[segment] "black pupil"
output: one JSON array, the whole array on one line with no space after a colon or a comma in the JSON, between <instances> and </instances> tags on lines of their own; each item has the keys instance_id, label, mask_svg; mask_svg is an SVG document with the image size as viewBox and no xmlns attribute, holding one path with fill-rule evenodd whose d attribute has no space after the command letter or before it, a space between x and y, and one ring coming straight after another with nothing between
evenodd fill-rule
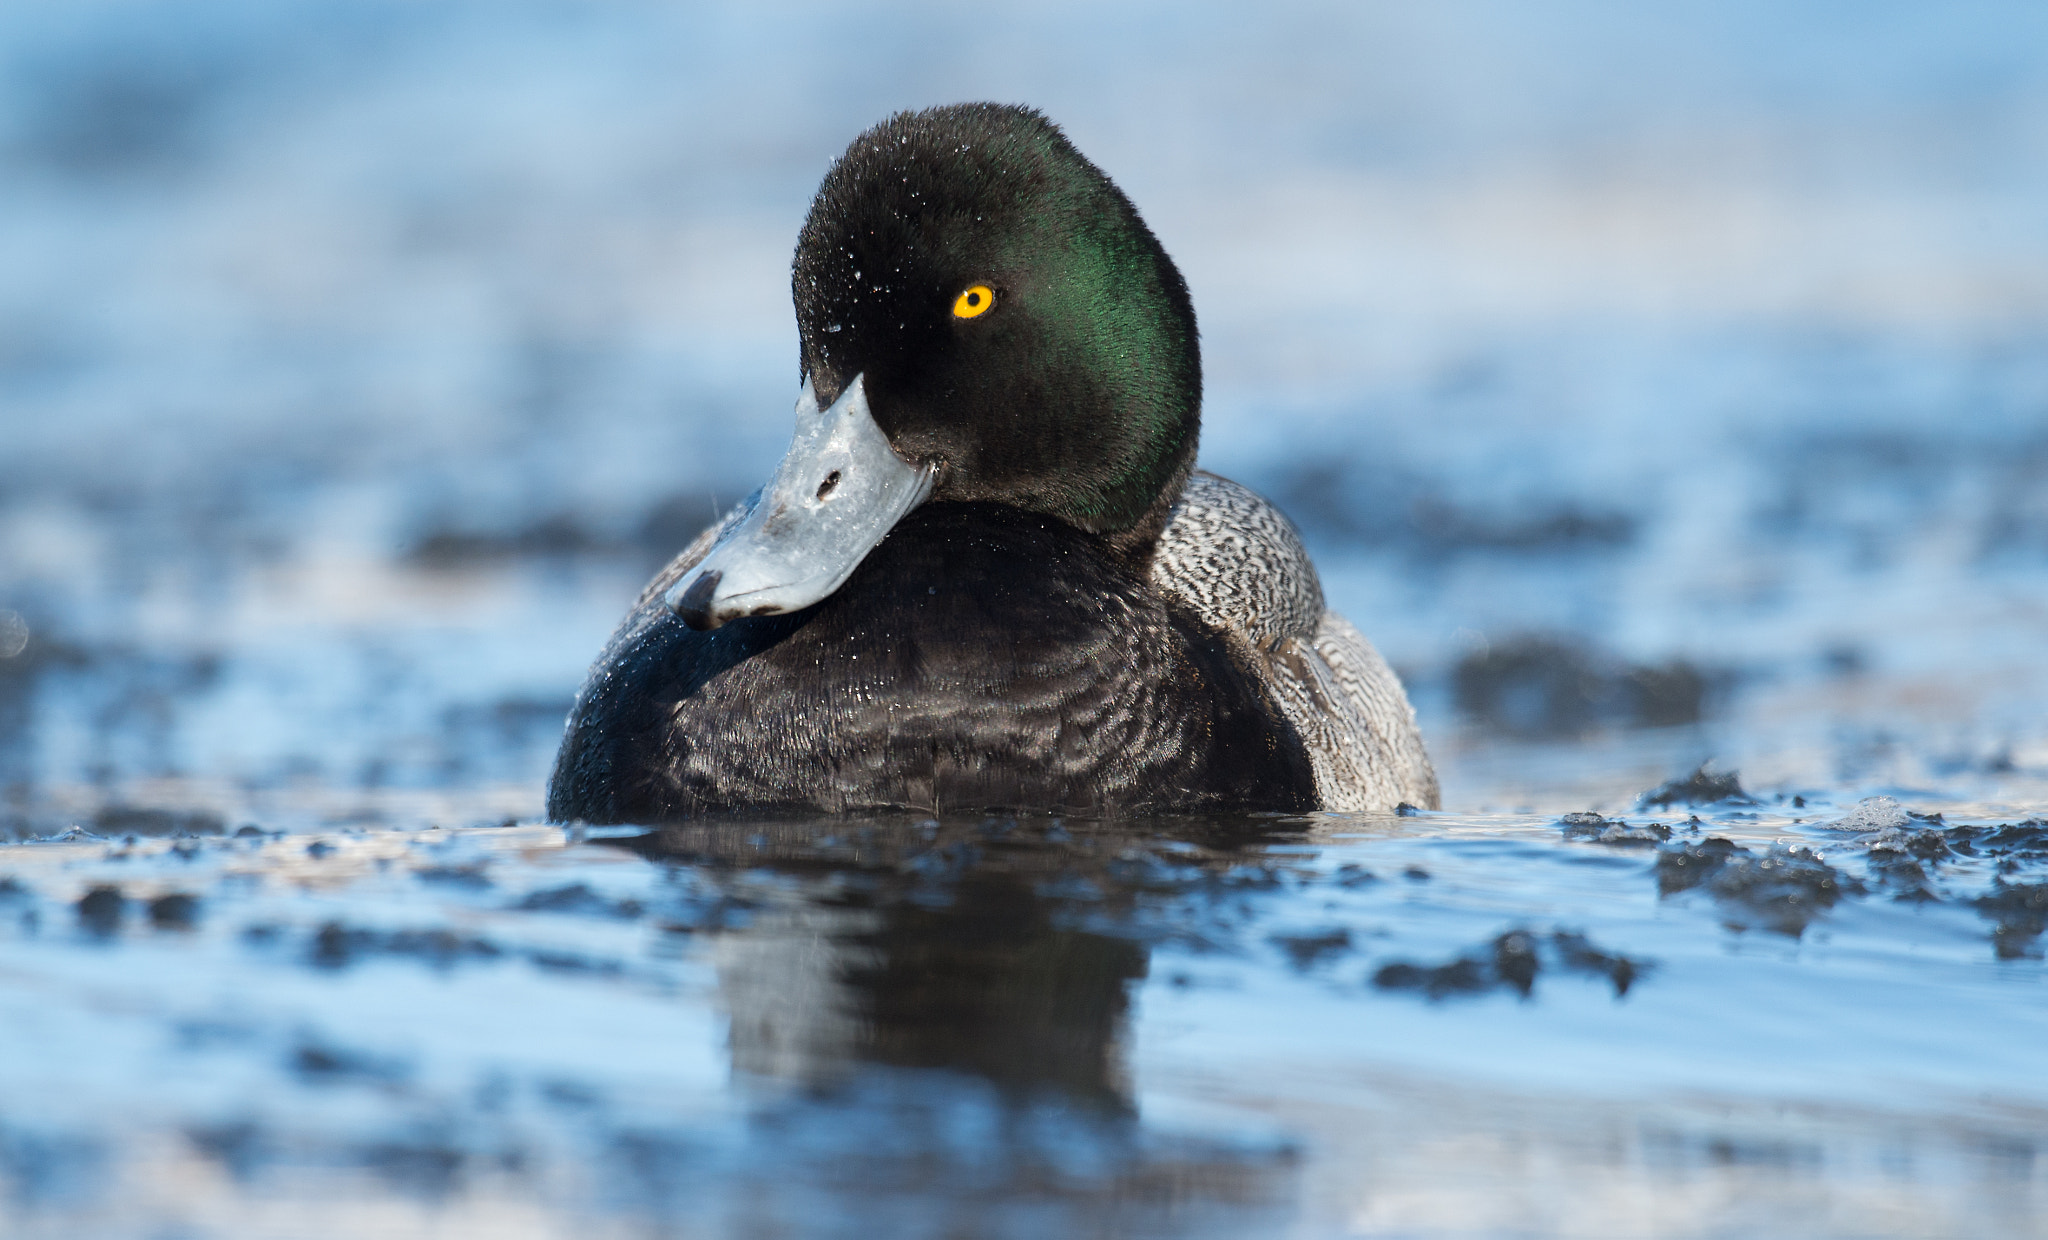
<instances>
[{"instance_id":1,"label":"black pupil","mask_svg":"<svg viewBox=\"0 0 2048 1240\"><path fill-rule=\"evenodd\" d=\"M970 308L978 307L982 295L978 292L969 292L967 299L967 303Z\"/></svg>"}]
</instances>

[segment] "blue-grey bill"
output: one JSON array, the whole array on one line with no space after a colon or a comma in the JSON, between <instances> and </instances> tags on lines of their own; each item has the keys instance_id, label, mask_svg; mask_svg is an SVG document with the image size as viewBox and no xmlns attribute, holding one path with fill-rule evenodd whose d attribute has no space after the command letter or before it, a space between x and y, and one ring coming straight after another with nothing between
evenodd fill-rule
<instances>
[{"instance_id":1,"label":"blue-grey bill","mask_svg":"<svg viewBox=\"0 0 2048 1240\"><path fill-rule=\"evenodd\" d=\"M796 434L772 481L755 496L751 509L664 596L665 603L695 629L712 629L738 617L795 611L825 599L838 589L897 523L931 494L933 467L911 464L899 456L869 410L862 376L856 376L831 406L822 410L808 378L796 406Z\"/></svg>"}]
</instances>

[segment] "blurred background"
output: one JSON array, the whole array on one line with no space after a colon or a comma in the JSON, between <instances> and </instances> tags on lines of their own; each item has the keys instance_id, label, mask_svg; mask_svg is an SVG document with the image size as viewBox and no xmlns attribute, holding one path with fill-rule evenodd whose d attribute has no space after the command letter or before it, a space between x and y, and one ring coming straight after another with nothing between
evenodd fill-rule
<instances>
[{"instance_id":1,"label":"blurred background","mask_svg":"<svg viewBox=\"0 0 2048 1240\"><path fill-rule=\"evenodd\" d=\"M0 4L0 824L17 837L81 823L410 803L457 817L532 816L573 690L643 580L718 511L764 480L786 443L798 377L787 268L796 230L825 167L857 132L897 109L978 98L1038 105L1129 193L1186 274L1202 324L1208 385L1202 462L1277 499L1303 527L1332 597L1406 675L1455 809L1601 806L1709 757L1771 787L2011 789L2048 767L2048 10L2030 0L1398 3L1192 4L883 5L74 1Z\"/></svg>"}]
</instances>

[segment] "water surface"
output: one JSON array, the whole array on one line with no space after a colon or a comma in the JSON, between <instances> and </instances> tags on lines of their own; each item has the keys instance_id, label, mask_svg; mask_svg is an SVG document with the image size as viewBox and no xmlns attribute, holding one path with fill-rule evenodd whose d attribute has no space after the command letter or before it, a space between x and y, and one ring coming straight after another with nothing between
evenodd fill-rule
<instances>
[{"instance_id":1,"label":"water surface","mask_svg":"<svg viewBox=\"0 0 2048 1240\"><path fill-rule=\"evenodd\" d=\"M370 825L68 837L7 848L0 1029L17 1050L0 1073L8 1230L19 1235L1119 1235L2030 1235L2047 1208L2048 1095L2036 1060L2048 1028L2039 955L2048 916L2048 825L1916 817L1893 801L1846 807L1678 806L1608 818L1446 814L1066 822L1041 818L740 820L654 830Z\"/></svg>"}]
</instances>

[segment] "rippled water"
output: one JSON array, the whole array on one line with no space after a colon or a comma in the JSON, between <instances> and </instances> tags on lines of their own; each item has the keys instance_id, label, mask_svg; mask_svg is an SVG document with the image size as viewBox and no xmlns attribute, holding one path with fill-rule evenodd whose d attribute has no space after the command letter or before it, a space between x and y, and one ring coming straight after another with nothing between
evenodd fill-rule
<instances>
[{"instance_id":1,"label":"rippled water","mask_svg":"<svg viewBox=\"0 0 2048 1240\"><path fill-rule=\"evenodd\" d=\"M710 7L85 1L0 6L0 1047L0 1234L38 1237L497 1236L2047 1236L2048 722L2048 31L2038 5L1445 3L1283 6L1254 24L1221 5ZM1205 334L1205 465L1259 487L1299 520L1333 599L1403 671L1444 779L1444 814L1166 821L734 821L589 835L539 823L542 779L581 672L651 569L773 466L796 393L786 263L825 161L890 109L978 96L1040 104L1128 190L1188 276Z\"/></svg>"},{"instance_id":2,"label":"rippled water","mask_svg":"<svg viewBox=\"0 0 2048 1240\"><path fill-rule=\"evenodd\" d=\"M1936 821L1882 801L1853 810L1811 803L1689 807L1561 821L1514 815L1322 816L1091 823L1023 820L724 821L650 832L532 826L402 829L383 825L63 839L12 847L4 896L0 1145L14 1235L1426 1235L2033 1235L2048 1208L2048 1097L2037 1060L2048 1030L2038 955L2048 916L2048 825Z\"/></svg>"}]
</instances>

